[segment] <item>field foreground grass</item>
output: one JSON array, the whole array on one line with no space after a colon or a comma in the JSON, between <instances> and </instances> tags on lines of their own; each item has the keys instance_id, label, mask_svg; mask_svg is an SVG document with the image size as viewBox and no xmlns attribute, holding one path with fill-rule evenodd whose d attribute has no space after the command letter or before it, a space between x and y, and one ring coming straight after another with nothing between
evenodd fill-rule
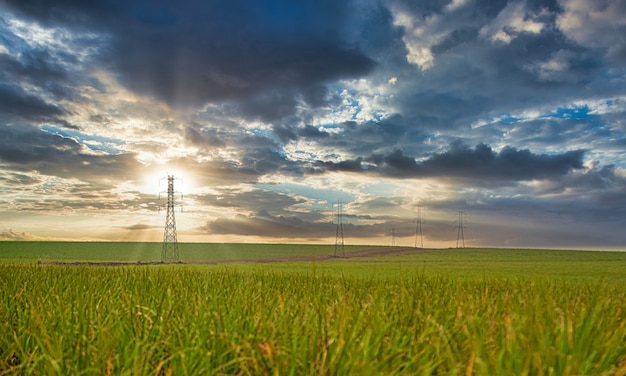
<instances>
[{"instance_id":1,"label":"field foreground grass","mask_svg":"<svg viewBox=\"0 0 626 376\"><path fill-rule=\"evenodd\" d=\"M542 278L459 278L415 272L394 278L346 276L312 272L284 272L260 268L240 270L222 266L173 265L163 266L97 267L42 266L33 264L0 264L0 374L166 375L277 374L310 375L388 374L491 375L626 375L626 293L622 286L600 281L553 280Z\"/></svg>"}]
</instances>

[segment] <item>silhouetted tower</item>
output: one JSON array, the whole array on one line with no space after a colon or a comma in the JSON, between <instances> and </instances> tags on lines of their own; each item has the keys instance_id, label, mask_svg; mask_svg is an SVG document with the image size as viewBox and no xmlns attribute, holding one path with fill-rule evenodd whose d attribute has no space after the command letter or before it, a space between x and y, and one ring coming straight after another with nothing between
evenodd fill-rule
<instances>
[{"instance_id":1,"label":"silhouetted tower","mask_svg":"<svg viewBox=\"0 0 626 376\"><path fill-rule=\"evenodd\" d=\"M415 239L415 243L414 247L417 248L423 248L423 237L422 222L423 208L418 206L417 208L416 215L416 224Z\"/></svg>"},{"instance_id":2,"label":"silhouetted tower","mask_svg":"<svg viewBox=\"0 0 626 376\"><path fill-rule=\"evenodd\" d=\"M392 228L391 237L392 241L391 239L391 245L393 248L396 244L395 243L395 236L396 236L395 232L395 228Z\"/></svg>"},{"instance_id":3,"label":"silhouetted tower","mask_svg":"<svg viewBox=\"0 0 626 376\"><path fill-rule=\"evenodd\" d=\"M167 194L167 201L165 205L166 209L166 217L162 250L161 262L165 263L170 262L179 262L179 257L176 226L175 219L175 207L180 205L175 204L175 196L178 192L174 191L174 183L175 177L172 175L168 175L166 179L168 183ZM181 210L182 212L182 205Z\"/></svg>"},{"instance_id":4,"label":"silhouetted tower","mask_svg":"<svg viewBox=\"0 0 626 376\"><path fill-rule=\"evenodd\" d=\"M463 211L459 211L458 213L457 236L456 248L459 248L459 244L461 244L461 248L465 248L464 229L465 228L464 221L464 217L465 213Z\"/></svg>"},{"instance_id":5,"label":"silhouetted tower","mask_svg":"<svg viewBox=\"0 0 626 376\"><path fill-rule=\"evenodd\" d=\"M334 254L335 256L339 256L338 255L339 250L341 250L342 256L345 256L344 240L343 225L343 206L342 201L337 201L337 219L336 236Z\"/></svg>"}]
</instances>

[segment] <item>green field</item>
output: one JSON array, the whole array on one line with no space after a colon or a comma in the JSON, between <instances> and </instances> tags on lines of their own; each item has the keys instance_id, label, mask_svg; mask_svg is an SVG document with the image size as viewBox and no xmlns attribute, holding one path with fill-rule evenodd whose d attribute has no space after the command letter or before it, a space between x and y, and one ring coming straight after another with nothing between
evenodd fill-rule
<instances>
[{"instance_id":1,"label":"green field","mask_svg":"<svg viewBox=\"0 0 626 376\"><path fill-rule=\"evenodd\" d=\"M160 245L147 243L4 243L0 244L0 374L161 375L284 374L299 375L626 375L626 253L489 249L426 250L406 255L263 263L248 260L310 255L326 256L334 250L332 246L181 244L181 260L211 262L218 264L103 266L50 265L40 261L159 261ZM346 248L348 256L364 247Z\"/></svg>"},{"instance_id":2,"label":"green field","mask_svg":"<svg viewBox=\"0 0 626 376\"><path fill-rule=\"evenodd\" d=\"M0 261L23 262L41 261L45 262L56 261L68 262L79 261L86 261L103 262L107 261L122 262L153 262L161 260L162 243L119 242L5 242L0 241ZM324 256L334 253L334 246L322 245L257 244L191 243L179 243L179 251L181 262L204 262L266 258L274 258L290 256L304 256L315 255ZM346 252L370 247L371 246L346 246Z\"/></svg>"}]
</instances>

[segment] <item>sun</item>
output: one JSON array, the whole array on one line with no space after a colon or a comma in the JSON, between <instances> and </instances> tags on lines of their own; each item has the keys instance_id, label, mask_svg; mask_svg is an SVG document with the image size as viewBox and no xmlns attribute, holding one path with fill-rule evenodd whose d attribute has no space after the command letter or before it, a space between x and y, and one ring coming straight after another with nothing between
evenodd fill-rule
<instances>
[{"instance_id":1,"label":"sun","mask_svg":"<svg viewBox=\"0 0 626 376\"><path fill-rule=\"evenodd\" d=\"M174 184L176 191L185 194L192 192L194 186L193 175L187 171L179 167L175 168L169 168L166 166L147 166L143 172L142 177L138 183L137 189L142 193L159 195L158 194L167 190L167 180L168 176L173 176L175 180Z\"/></svg>"}]
</instances>

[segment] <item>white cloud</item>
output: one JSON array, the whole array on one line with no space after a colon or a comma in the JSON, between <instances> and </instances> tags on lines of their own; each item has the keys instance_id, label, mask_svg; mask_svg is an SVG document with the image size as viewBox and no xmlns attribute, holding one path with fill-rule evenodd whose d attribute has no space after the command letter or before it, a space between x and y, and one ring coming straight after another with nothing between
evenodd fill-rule
<instances>
[{"instance_id":1,"label":"white cloud","mask_svg":"<svg viewBox=\"0 0 626 376\"><path fill-rule=\"evenodd\" d=\"M553 54L550 58L542 62L526 67L530 71L535 73L541 81L560 81L566 79L569 71L570 71L570 60L575 56L571 51L563 50L559 50Z\"/></svg>"},{"instance_id":2,"label":"white cloud","mask_svg":"<svg viewBox=\"0 0 626 376\"><path fill-rule=\"evenodd\" d=\"M441 35L437 36L429 32L436 20L437 16L428 17L417 21L411 14L397 8L390 8L394 18L394 25L403 27L405 30L405 34L402 38L407 50L406 58L409 63L414 64L424 70L430 69L434 64L434 56L430 48L443 36Z\"/></svg>"},{"instance_id":3,"label":"white cloud","mask_svg":"<svg viewBox=\"0 0 626 376\"><path fill-rule=\"evenodd\" d=\"M26 21L22 19L7 17L7 29L31 47L45 49L53 56L57 58L65 64L69 66L77 64L71 60L75 59L79 63L86 61L96 54L107 38L99 34L86 32L87 33L74 34L62 27L47 27L35 22ZM73 59L66 59L65 56L72 56Z\"/></svg>"},{"instance_id":4,"label":"white cloud","mask_svg":"<svg viewBox=\"0 0 626 376\"><path fill-rule=\"evenodd\" d=\"M0 232L0 239L8 241L26 241L41 240L41 238L37 236L24 232L15 231L12 229L8 229Z\"/></svg>"},{"instance_id":5,"label":"white cloud","mask_svg":"<svg viewBox=\"0 0 626 376\"><path fill-rule=\"evenodd\" d=\"M598 48L607 48L609 56L626 58L626 40L624 36L626 32L626 2L619 0L597 0L593 1L579 0L559 0L564 12L557 18L557 26L571 39L586 46Z\"/></svg>"},{"instance_id":6,"label":"white cloud","mask_svg":"<svg viewBox=\"0 0 626 376\"><path fill-rule=\"evenodd\" d=\"M466 2L462 1L455 1L445 8L443 14L434 14L426 16L419 16L412 13L395 4L391 4L389 8L392 14L394 26L402 27L405 31L403 41L407 50L406 58L408 62L417 66L422 70L428 70L434 66L435 57L432 51L432 47L444 40L458 25L454 22L450 22L449 15L461 7Z\"/></svg>"},{"instance_id":7,"label":"white cloud","mask_svg":"<svg viewBox=\"0 0 626 376\"><path fill-rule=\"evenodd\" d=\"M446 7L445 9L448 11L452 11L458 9L462 7L470 1L468 0L452 0Z\"/></svg>"},{"instance_id":8,"label":"white cloud","mask_svg":"<svg viewBox=\"0 0 626 376\"><path fill-rule=\"evenodd\" d=\"M505 7L492 22L482 27L479 33L481 37L491 40L493 42L499 42L507 44L520 34L525 33L538 34L543 30L544 24L538 20L540 15L528 14L525 3L521 2L512 2Z\"/></svg>"}]
</instances>

